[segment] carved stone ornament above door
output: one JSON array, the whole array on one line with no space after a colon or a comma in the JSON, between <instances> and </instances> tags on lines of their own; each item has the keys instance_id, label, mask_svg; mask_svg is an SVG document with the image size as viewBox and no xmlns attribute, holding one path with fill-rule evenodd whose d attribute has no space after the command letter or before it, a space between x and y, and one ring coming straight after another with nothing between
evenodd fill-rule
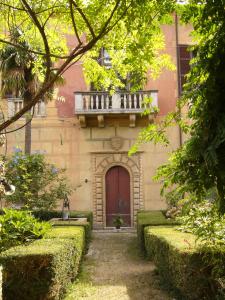
<instances>
[{"instance_id":1,"label":"carved stone ornament above door","mask_svg":"<svg viewBox=\"0 0 225 300\"><path fill-rule=\"evenodd\" d=\"M111 148L116 151L120 150L122 147L124 142L123 138L119 137L113 137L113 139L112 137L110 141L111 143Z\"/></svg>"}]
</instances>

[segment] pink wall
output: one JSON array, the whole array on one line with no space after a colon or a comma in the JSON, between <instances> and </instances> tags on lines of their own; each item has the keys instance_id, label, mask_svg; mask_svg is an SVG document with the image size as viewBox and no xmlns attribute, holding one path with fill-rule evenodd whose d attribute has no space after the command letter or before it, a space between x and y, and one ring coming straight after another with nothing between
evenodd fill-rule
<instances>
[{"instance_id":1,"label":"pink wall","mask_svg":"<svg viewBox=\"0 0 225 300\"><path fill-rule=\"evenodd\" d=\"M87 86L86 86L82 70L82 66L81 62L77 62L76 64L72 66L65 72L63 76L65 80L65 84L64 85L59 87L59 91L58 95L63 97L65 98L65 102L63 102L57 101L57 105L58 113L59 117L73 117L74 115L75 108L74 99L74 92L77 91L87 91ZM72 46L77 43L73 36L68 36L68 47Z\"/></svg>"},{"instance_id":2,"label":"pink wall","mask_svg":"<svg viewBox=\"0 0 225 300\"><path fill-rule=\"evenodd\" d=\"M160 76L155 80L150 79L147 84L146 87L147 90L158 90L158 102L160 110L158 115L162 116L173 110L174 110L176 104L177 98L177 71L172 71L164 70ZM177 64L176 51L176 43L175 26L170 25L170 26L166 25L162 28L165 35L166 47L165 52L171 56L172 60L175 65Z\"/></svg>"},{"instance_id":3,"label":"pink wall","mask_svg":"<svg viewBox=\"0 0 225 300\"><path fill-rule=\"evenodd\" d=\"M156 80L149 79L149 80L146 86L146 90L158 90L159 94L158 95L159 108L160 108L159 116L165 115L169 112L174 110L176 104L178 92L177 71L172 71L164 70L158 79ZM64 75L66 81L65 85L59 88L59 96L64 96L66 100L64 103L57 102L58 114L61 117L70 117L74 116L74 91L87 91L88 89L85 83L84 77L82 71L82 66L80 62L79 62L66 71ZM176 34L174 25L164 25L162 29L165 35L166 47L165 52L171 55L173 63L176 65L177 63L176 50ZM71 45L76 42L72 36L68 36L68 45ZM182 32L180 34L182 37Z\"/></svg>"}]
</instances>

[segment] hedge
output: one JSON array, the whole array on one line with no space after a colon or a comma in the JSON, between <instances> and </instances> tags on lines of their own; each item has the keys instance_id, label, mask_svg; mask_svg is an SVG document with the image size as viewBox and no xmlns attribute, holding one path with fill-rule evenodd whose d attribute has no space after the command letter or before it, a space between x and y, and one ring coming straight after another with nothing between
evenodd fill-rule
<instances>
[{"instance_id":1,"label":"hedge","mask_svg":"<svg viewBox=\"0 0 225 300\"><path fill-rule=\"evenodd\" d=\"M185 300L186 299L196 300L203 299L207 300L220 299L224 299L225 295L222 286L222 282L225 282L225 247L216 252L208 251L204 253L200 243L195 243L195 236L191 234L179 232L173 227L160 227L146 227L144 231L145 235L145 246L148 257L154 261L158 270L160 276L164 284L173 289L176 293L179 299ZM215 270L219 268L221 270L220 279L216 278ZM208 259L206 263L206 255ZM221 261L223 262L221 266Z\"/></svg>"},{"instance_id":2,"label":"hedge","mask_svg":"<svg viewBox=\"0 0 225 300\"><path fill-rule=\"evenodd\" d=\"M54 227L59 227L63 226L64 227L73 227L78 226L78 227L82 226L84 228L85 232L85 241L86 249L87 249L89 244L91 240L91 226L89 222L81 221L83 222L78 221L64 220L66 221L56 220L52 220L51 223Z\"/></svg>"},{"instance_id":3,"label":"hedge","mask_svg":"<svg viewBox=\"0 0 225 300\"><path fill-rule=\"evenodd\" d=\"M32 211L33 216L43 221L48 221L53 218L62 218L62 211L56 210L47 211L45 210L34 210L36 211ZM90 211L70 211L70 217L73 218L85 217L90 224L92 229L93 225L93 213Z\"/></svg>"},{"instance_id":4,"label":"hedge","mask_svg":"<svg viewBox=\"0 0 225 300\"><path fill-rule=\"evenodd\" d=\"M3 266L3 300L55 300L62 299L68 284L76 277L83 250L85 245L85 235L84 228L80 227L60 227L52 229L46 238L34 242L25 246L18 246L10 249L2 253L0 257L0 262Z\"/></svg>"},{"instance_id":5,"label":"hedge","mask_svg":"<svg viewBox=\"0 0 225 300\"><path fill-rule=\"evenodd\" d=\"M34 217L42 221L48 221L52 219L53 218L62 218L62 211L56 210L52 210L48 211L44 210L33 210L32 213ZM93 213L90 211L76 211L72 210L71 212L70 210L70 217L73 218L79 218L83 217L88 219L86 220L90 223L91 227L92 230L93 226ZM4 214L4 212L1 208L0 211L0 215Z\"/></svg>"},{"instance_id":6,"label":"hedge","mask_svg":"<svg viewBox=\"0 0 225 300\"><path fill-rule=\"evenodd\" d=\"M169 225L176 225L179 223L178 222L172 219L167 219L164 214L163 211L139 211L137 215L137 231L138 241L140 246L143 251L144 249L144 228L147 226L152 225L150 226Z\"/></svg>"}]
</instances>

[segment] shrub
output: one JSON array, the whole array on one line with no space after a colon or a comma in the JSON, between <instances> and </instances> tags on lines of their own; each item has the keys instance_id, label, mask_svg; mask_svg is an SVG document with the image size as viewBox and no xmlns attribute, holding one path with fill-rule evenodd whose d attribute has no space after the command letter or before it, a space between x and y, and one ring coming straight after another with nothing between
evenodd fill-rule
<instances>
[{"instance_id":1,"label":"shrub","mask_svg":"<svg viewBox=\"0 0 225 300\"><path fill-rule=\"evenodd\" d=\"M138 241L140 246L143 251L144 249L144 228L147 226L152 225L150 226L169 225L175 225L179 224L176 220L172 219L167 219L164 214L163 211L139 211L137 215L137 229Z\"/></svg>"},{"instance_id":2,"label":"shrub","mask_svg":"<svg viewBox=\"0 0 225 300\"><path fill-rule=\"evenodd\" d=\"M182 223L181 230L185 232L190 232L196 235L201 241L205 241L209 245L213 245L217 244L221 245L225 245L225 216L218 213L215 203L207 201L202 201L201 203L195 204L191 206L189 210L184 216L180 217Z\"/></svg>"},{"instance_id":3,"label":"shrub","mask_svg":"<svg viewBox=\"0 0 225 300\"><path fill-rule=\"evenodd\" d=\"M31 213L37 218L44 221L48 221L53 218L62 218L62 211L60 210L47 210L49 211L43 210L35 210ZM90 224L92 229L93 225L93 213L89 211L70 211L70 218L77 218L82 217L87 218L87 220Z\"/></svg>"},{"instance_id":4,"label":"shrub","mask_svg":"<svg viewBox=\"0 0 225 300\"><path fill-rule=\"evenodd\" d=\"M83 250L84 246L84 229L81 227L77 227L65 228L61 227L59 228L53 228L48 234L46 238L32 243L27 246L19 246L9 249L1 254L0 261L3 265L3 298L9 300L39 300L43 299L48 300L55 300L62 299L65 291L69 283L74 279L77 274L78 268Z\"/></svg>"},{"instance_id":5,"label":"shrub","mask_svg":"<svg viewBox=\"0 0 225 300\"><path fill-rule=\"evenodd\" d=\"M25 155L18 151L17 150L10 160L6 164L6 177L16 188L14 195L6 196L6 201L12 204L31 209L39 209L48 210L56 207L58 200L65 198L65 194L70 194L72 190L71 190L64 175L65 170L56 168L55 166L46 162L43 154L36 153L29 155Z\"/></svg>"},{"instance_id":6,"label":"shrub","mask_svg":"<svg viewBox=\"0 0 225 300\"><path fill-rule=\"evenodd\" d=\"M84 228L85 232L85 239L86 251L87 249L91 239L91 227L89 222L71 221L65 221L61 220L63 221L52 221L51 223L54 227L55 228L63 226L64 228L68 228L68 231L70 227L78 227L82 226Z\"/></svg>"},{"instance_id":7,"label":"shrub","mask_svg":"<svg viewBox=\"0 0 225 300\"><path fill-rule=\"evenodd\" d=\"M225 275L225 247L217 248L217 250L212 252L212 250L202 248L202 244L200 242L196 244L196 237L189 233L183 233L178 231L173 227L145 227L145 245L147 254L155 263L158 269L159 274L164 284L173 288L177 292L179 299L189 299L193 300L202 299L206 299L210 300L215 299L223 299L224 295L220 298L223 288L221 283L224 283ZM220 268L220 279L214 272ZM206 261L205 256L209 257L207 263ZM219 257L221 259L215 259Z\"/></svg>"},{"instance_id":8,"label":"shrub","mask_svg":"<svg viewBox=\"0 0 225 300\"><path fill-rule=\"evenodd\" d=\"M0 223L1 227L0 234L1 239L0 242L0 249L3 250L13 246L29 242L35 239L42 238L51 227L50 223L45 222L41 222L35 219L28 211L24 211L9 209L4 209L4 214L0 216Z\"/></svg>"}]
</instances>

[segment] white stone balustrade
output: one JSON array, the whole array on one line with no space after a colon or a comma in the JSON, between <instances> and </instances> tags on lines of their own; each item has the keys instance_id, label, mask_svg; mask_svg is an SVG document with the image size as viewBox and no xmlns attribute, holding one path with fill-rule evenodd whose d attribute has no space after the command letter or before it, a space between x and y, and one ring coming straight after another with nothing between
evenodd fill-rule
<instances>
[{"instance_id":1,"label":"white stone balustrade","mask_svg":"<svg viewBox=\"0 0 225 300\"><path fill-rule=\"evenodd\" d=\"M75 92L75 114L83 114L81 115L90 114L104 114L115 113L119 114L124 113L138 113L143 112L146 108L158 108L158 91L140 91L135 93L123 92L118 93L111 95L106 92ZM151 104L147 104L147 107L144 102L145 98L151 98Z\"/></svg>"},{"instance_id":2,"label":"white stone balustrade","mask_svg":"<svg viewBox=\"0 0 225 300\"><path fill-rule=\"evenodd\" d=\"M13 116L23 108L23 99L21 98L14 98L10 97L12 98L7 98L8 106L8 116L9 118ZM32 111L32 115L34 109L34 117L45 117L46 115L46 107L45 102L40 100L33 108Z\"/></svg>"}]
</instances>

